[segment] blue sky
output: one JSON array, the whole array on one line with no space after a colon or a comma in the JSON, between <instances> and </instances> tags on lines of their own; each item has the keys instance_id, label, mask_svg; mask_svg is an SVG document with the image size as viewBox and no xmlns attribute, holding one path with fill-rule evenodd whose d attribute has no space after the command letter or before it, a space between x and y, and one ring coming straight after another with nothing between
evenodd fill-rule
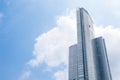
<instances>
[{"instance_id":1,"label":"blue sky","mask_svg":"<svg viewBox=\"0 0 120 80\"><path fill-rule=\"evenodd\" d=\"M114 36L114 39L119 40L120 38L119 28L120 22L120 4L119 0L105 0L107 1L101 0L99 1L91 0L41 0L0 0L0 80L54 80L58 80L59 76L63 76L61 79L65 77L64 72L67 72L67 60L64 54L62 53L67 53L67 49L68 45L73 44L74 44L75 40L70 38L73 36L74 38L74 32L71 31L77 27L74 27L75 25L75 9L78 7L85 7L89 12L92 17L95 24L95 25L100 27L101 28L96 30L101 33L103 29L103 34L104 34L109 38L111 38L107 36L110 35ZM113 42L115 41L111 39L111 41L116 48L111 52L111 47L108 48L109 52L110 52L111 66L113 63L119 67L118 62L114 63L116 59L114 58L120 59L116 56L118 56L120 51L117 47L119 47L119 41L117 41ZM113 71L113 75L120 73L119 69L117 73L115 70L111 70ZM116 54L113 55L115 49L116 52L117 50ZM113 80L115 80L120 79L120 77L116 76L119 77ZM66 41L71 39L71 41L66 42ZM65 35L65 37L63 33L67 34ZM110 34L110 33L114 33L115 34ZM68 36L68 34L70 35L72 36ZM60 50L58 49L61 48ZM58 53L60 54L55 54Z\"/></svg>"}]
</instances>

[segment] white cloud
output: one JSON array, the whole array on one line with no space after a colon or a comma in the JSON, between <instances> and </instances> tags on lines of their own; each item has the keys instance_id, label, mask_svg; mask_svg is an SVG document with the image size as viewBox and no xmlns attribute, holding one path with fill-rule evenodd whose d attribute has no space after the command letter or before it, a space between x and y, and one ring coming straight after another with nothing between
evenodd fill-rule
<instances>
[{"instance_id":1,"label":"white cloud","mask_svg":"<svg viewBox=\"0 0 120 80\"><path fill-rule=\"evenodd\" d=\"M46 33L44 33L37 38L36 41L34 48L33 54L34 58L35 59L30 60L29 64L33 66L33 67L38 65L43 62L47 64L49 66L54 67L58 66L63 63L63 64L67 64L68 59L67 58L68 49L69 45L74 44L76 39L76 30L75 32L76 26L74 24L76 23L75 20L76 22L75 17L75 13L74 15L71 11L71 13L68 14L70 15L62 16L57 17L57 26L55 27L51 30Z\"/></svg>"},{"instance_id":2,"label":"white cloud","mask_svg":"<svg viewBox=\"0 0 120 80\"><path fill-rule=\"evenodd\" d=\"M18 80L27 80L31 74L31 72L29 71L25 71L20 77Z\"/></svg>"},{"instance_id":3,"label":"white cloud","mask_svg":"<svg viewBox=\"0 0 120 80\"><path fill-rule=\"evenodd\" d=\"M76 24L75 11L70 11L72 12L67 11L69 12L65 15L57 17L56 26L57 27L55 27L46 33L44 33L38 37L36 38L36 42L34 46L33 56L35 57L28 62L29 65L34 67L39 65L43 63L43 62L49 66L47 67L59 67L59 65L63 63L64 65L68 66L68 47L71 45L76 43ZM113 79L114 80L118 80L120 79L119 74L120 74L120 70L119 67L120 67L119 63L120 57L119 59L120 53L119 55L120 51L120 28L115 28L115 27L111 25L112 26L101 26L95 27L95 31L97 36L100 35L102 35L105 39L107 47L109 59L112 73ZM67 69L68 69L67 67L63 70L58 70L58 71L54 73L54 76L55 80L63 80L67 79L66 75L64 75L68 72Z\"/></svg>"},{"instance_id":4,"label":"white cloud","mask_svg":"<svg viewBox=\"0 0 120 80\"><path fill-rule=\"evenodd\" d=\"M68 76L67 78L68 74L68 69L64 69L64 70L57 71L54 75L55 80L68 80Z\"/></svg>"}]
</instances>

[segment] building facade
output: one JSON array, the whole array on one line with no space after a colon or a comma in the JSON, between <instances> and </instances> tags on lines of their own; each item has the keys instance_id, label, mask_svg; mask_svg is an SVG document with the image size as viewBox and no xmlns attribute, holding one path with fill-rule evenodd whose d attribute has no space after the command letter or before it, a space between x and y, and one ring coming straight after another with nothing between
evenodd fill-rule
<instances>
[{"instance_id":1,"label":"building facade","mask_svg":"<svg viewBox=\"0 0 120 80\"><path fill-rule=\"evenodd\" d=\"M106 49L104 39L102 37L96 38L94 38L94 35L93 22L88 12L83 8L79 8L77 11L77 44L73 45L69 47L69 80L112 80L111 77L111 75L108 61Z\"/></svg>"}]
</instances>

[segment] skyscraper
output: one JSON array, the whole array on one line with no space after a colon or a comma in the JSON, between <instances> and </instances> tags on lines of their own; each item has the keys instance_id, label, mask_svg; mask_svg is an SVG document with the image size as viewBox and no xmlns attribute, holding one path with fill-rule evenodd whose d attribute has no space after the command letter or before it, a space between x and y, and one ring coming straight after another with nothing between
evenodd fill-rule
<instances>
[{"instance_id":1,"label":"skyscraper","mask_svg":"<svg viewBox=\"0 0 120 80\"><path fill-rule=\"evenodd\" d=\"M104 39L102 37L94 38L94 35L93 22L88 12L83 8L79 8L77 11L77 44L73 45L69 47L69 80L112 80L109 66L107 55Z\"/></svg>"}]
</instances>

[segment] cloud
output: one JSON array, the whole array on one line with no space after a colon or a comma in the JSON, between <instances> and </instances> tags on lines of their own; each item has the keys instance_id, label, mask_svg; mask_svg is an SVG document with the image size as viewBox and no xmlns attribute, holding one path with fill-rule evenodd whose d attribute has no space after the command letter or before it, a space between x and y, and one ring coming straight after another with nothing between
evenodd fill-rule
<instances>
[{"instance_id":1,"label":"cloud","mask_svg":"<svg viewBox=\"0 0 120 80\"><path fill-rule=\"evenodd\" d=\"M55 80L64 80L68 79L67 75L66 74L68 71L68 47L76 43L76 23L75 10L71 11L68 11L65 15L61 16L58 16L56 22L56 27L55 27L47 32L40 35L36 38L36 42L34 46L33 56L34 56L28 63L29 65L33 67L37 67L38 66L43 64L41 63L45 63L48 67L58 67L58 69L61 64L67 65L66 66L63 70L59 70L55 72L53 76L54 76ZM112 76L113 76L113 80L119 80L120 78L119 76L120 72L120 68L119 70L120 65L119 63L120 57L119 59L120 53L119 55L120 51L120 28L117 28L111 25L109 26L99 26L95 27L96 36L101 36L101 35L105 38L107 49L108 54L111 68Z\"/></svg>"},{"instance_id":2,"label":"cloud","mask_svg":"<svg viewBox=\"0 0 120 80\"><path fill-rule=\"evenodd\" d=\"M67 78L68 74L68 69L65 69L63 70L58 71L54 74L55 80L68 80L68 76Z\"/></svg>"},{"instance_id":3,"label":"cloud","mask_svg":"<svg viewBox=\"0 0 120 80\"><path fill-rule=\"evenodd\" d=\"M31 71L25 71L18 80L27 80L31 74Z\"/></svg>"},{"instance_id":4,"label":"cloud","mask_svg":"<svg viewBox=\"0 0 120 80\"><path fill-rule=\"evenodd\" d=\"M55 67L60 65L61 64L67 64L68 58L67 60L68 46L69 46L75 43L76 39L76 26L74 25L76 22L75 17L75 13L74 15L71 11L69 14L70 15L61 16L57 17L57 22L56 20L57 26L52 29L46 33L44 33L38 37L36 38L36 42L34 46L34 49L33 54L34 58L33 59L29 61L29 64L34 67L39 65L40 64L44 62L45 63L49 66L51 67Z\"/></svg>"}]
</instances>

